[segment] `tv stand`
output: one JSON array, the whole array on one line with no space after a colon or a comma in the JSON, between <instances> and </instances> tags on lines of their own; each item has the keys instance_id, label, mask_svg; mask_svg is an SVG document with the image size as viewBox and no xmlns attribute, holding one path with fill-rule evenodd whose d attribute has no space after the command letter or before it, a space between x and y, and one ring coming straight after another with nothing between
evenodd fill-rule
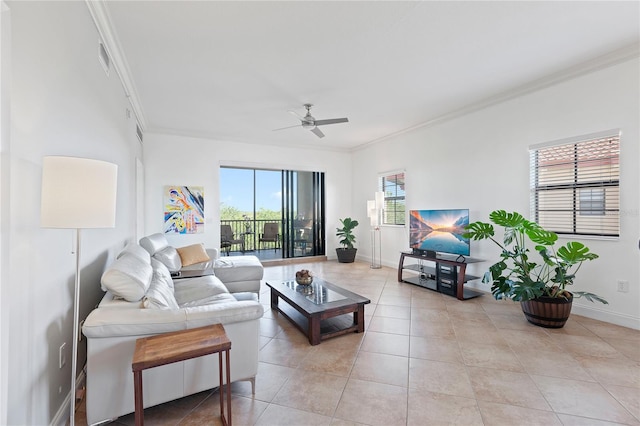
<instances>
[{"instance_id":1,"label":"tv stand","mask_svg":"<svg viewBox=\"0 0 640 426\"><path fill-rule=\"evenodd\" d=\"M410 252L402 252L400 258L398 270L398 282L405 282L416 285L456 297L460 300L465 300L479 296L483 294L482 292L463 287L465 282L480 278L475 276L466 274L466 264L483 262L483 260L463 256L436 254L432 252L428 253ZM418 263L405 265L404 263L406 258L419 259ZM417 276L403 277L403 270L416 272Z\"/></svg>"}]
</instances>

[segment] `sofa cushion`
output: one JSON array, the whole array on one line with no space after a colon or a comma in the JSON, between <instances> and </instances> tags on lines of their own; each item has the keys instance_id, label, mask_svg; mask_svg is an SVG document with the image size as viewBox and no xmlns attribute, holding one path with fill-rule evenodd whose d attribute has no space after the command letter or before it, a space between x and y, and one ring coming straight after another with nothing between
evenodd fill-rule
<instances>
[{"instance_id":1,"label":"sofa cushion","mask_svg":"<svg viewBox=\"0 0 640 426\"><path fill-rule=\"evenodd\" d=\"M258 296L256 293L252 292L239 292L237 293L232 293L232 294L236 300L241 301L259 301Z\"/></svg>"},{"instance_id":2,"label":"sofa cushion","mask_svg":"<svg viewBox=\"0 0 640 426\"><path fill-rule=\"evenodd\" d=\"M164 264L171 272L176 272L181 269L182 265L179 254L175 248L171 246L167 246L166 248L155 253L152 257L158 260Z\"/></svg>"},{"instance_id":3,"label":"sofa cushion","mask_svg":"<svg viewBox=\"0 0 640 426\"><path fill-rule=\"evenodd\" d=\"M216 260L214 266L215 275L224 283L240 281L258 281L262 279L264 271L263 265L256 256L236 256L232 257L227 257Z\"/></svg>"},{"instance_id":4,"label":"sofa cushion","mask_svg":"<svg viewBox=\"0 0 640 426\"><path fill-rule=\"evenodd\" d=\"M123 299L119 297L114 296L111 292L107 292L102 299L98 306L99 308L120 309L138 309L142 308L142 301L138 301L130 302Z\"/></svg>"},{"instance_id":5,"label":"sofa cushion","mask_svg":"<svg viewBox=\"0 0 640 426\"><path fill-rule=\"evenodd\" d=\"M236 303L237 301L234 296L229 293L221 293L212 295L199 299L186 302L180 305L181 308L198 307L202 307L219 304L222 304L226 306L230 303Z\"/></svg>"},{"instance_id":6,"label":"sofa cushion","mask_svg":"<svg viewBox=\"0 0 640 426\"><path fill-rule=\"evenodd\" d=\"M141 238L139 242L142 247L152 256L156 253L164 249L169 246L168 241L163 233L156 233L151 235Z\"/></svg>"},{"instance_id":7,"label":"sofa cushion","mask_svg":"<svg viewBox=\"0 0 640 426\"><path fill-rule=\"evenodd\" d=\"M203 244L194 244L176 249L180 257L182 266L183 267L209 261L210 258L205 249Z\"/></svg>"},{"instance_id":8,"label":"sofa cushion","mask_svg":"<svg viewBox=\"0 0 640 426\"><path fill-rule=\"evenodd\" d=\"M114 296L119 297L131 302L138 301L142 299L148 289L152 279L153 271L150 263L142 260L137 256L127 253L115 261L103 274L101 280L102 289L105 291L110 291Z\"/></svg>"},{"instance_id":9,"label":"sofa cushion","mask_svg":"<svg viewBox=\"0 0 640 426\"><path fill-rule=\"evenodd\" d=\"M215 297L221 295L230 295L224 284L216 277L211 274L206 276L184 279L179 279L174 281L174 294L178 305L182 307L187 306L193 306L201 304L205 304L220 299ZM231 301L235 300L231 295Z\"/></svg>"}]
</instances>

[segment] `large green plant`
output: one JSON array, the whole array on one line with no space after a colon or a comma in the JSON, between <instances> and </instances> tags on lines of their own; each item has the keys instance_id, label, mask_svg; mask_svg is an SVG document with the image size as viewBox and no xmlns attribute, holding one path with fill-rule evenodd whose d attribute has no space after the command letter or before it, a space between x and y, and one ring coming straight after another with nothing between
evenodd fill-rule
<instances>
[{"instance_id":1,"label":"large green plant","mask_svg":"<svg viewBox=\"0 0 640 426\"><path fill-rule=\"evenodd\" d=\"M355 235L353 233L354 228L358 226L359 222L348 217L341 220L342 228L336 228L336 236L340 239L339 242L343 247L345 249L352 249L356 239Z\"/></svg>"},{"instance_id":2,"label":"large green plant","mask_svg":"<svg viewBox=\"0 0 640 426\"><path fill-rule=\"evenodd\" d=\"M491 222L504 228L503 244L495 239L493 224L478 221L468 225L464 237L475 240L489 239L501 248L501 260L491 266L484 275L483 282L491 284L491 291L496 299L509 298L515 301L525 301L535 299L542 296L570 298L572 294L576 297L584 297L590 301L597 301L605 304L609 302L594 294L587 292L570 292L565 288L573 283L577 272L584 261L597 259L598 255L590 252L588 247L579 242L571 241L556 249L555 244L558 238L557 234L546 230L536 223L528 220L516 212L508 213L503 210L495 210L489 216ZM542 262L538 263L532 260L529 255L528 241L535 244L534 248L540 255Z\"/></svg>"}]
</instances>

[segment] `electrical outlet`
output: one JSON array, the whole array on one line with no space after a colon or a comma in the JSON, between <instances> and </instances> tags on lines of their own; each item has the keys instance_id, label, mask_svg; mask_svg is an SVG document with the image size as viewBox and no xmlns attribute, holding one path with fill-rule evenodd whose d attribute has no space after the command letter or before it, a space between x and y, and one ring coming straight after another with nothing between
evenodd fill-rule
<instances>
[{"instance_id":1,"label":"electrical outlet","mask_svg":"<svg viewBox=\"0 0 640 426\"><path fill-rule=\"evenodd\" d=\"M62 369L66 364L66 342L62 344L59 349L59 368Z\"/></svg>"},{"instance_id":2,"label":"electrical outlet","mask_svg":"<svg viewBox=\"0 0 640 426\"><path fill-rule=\"evenodd\" d=\"M629 282L625 280L619 280L617 283L617 291L620 292L629 292Z\"/></svg>"}]
</instances>

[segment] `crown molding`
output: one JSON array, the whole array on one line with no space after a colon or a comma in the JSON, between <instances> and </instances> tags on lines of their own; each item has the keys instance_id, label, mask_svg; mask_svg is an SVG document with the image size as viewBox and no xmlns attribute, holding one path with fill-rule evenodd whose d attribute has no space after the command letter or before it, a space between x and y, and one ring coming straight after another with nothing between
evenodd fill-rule
<instances>
[{"instance_id":1,"label":"crown molding","mask_svg":"<svg viewBox=\"0 0 640 426\"><path fill-rule=\"evenodd\" d=\"M439 116L432 119L373 140L352 149L352 153L398 136L418 129L431 127L469 114L506 101L529 94L572 79L640 57L640 43L635 43L561 71L525 84L518 87L484 99L461 108Z\"/></svg>"},{"instance_id":2,"label":"crown molding","mask_svg":"<svg viewBox=\"0 0 640 426\"><path fill-rule=\"evenodd\" d=\"M227 143L239 143L243 144L275 147L290 148L300 148L299 142L287 142L283 141L279 142L272 141L266 142L262 139L239 138L226 136L207 132L203 132L172 128L155 127L147 129L144 136L154 135L168 135L200 140ZM304 149L326 152L327 151L345 153L349 153L352 149L335 146L327 145L306 145Z\"/></svg>"},{"instance_id":3,"label":"crown molding","mask_svg":"<svg viewBox=\"0 0 640 426\"><path fill-rule=\"evenodd\" d=\"M116 34L113 30L113 26L104 0L84 0L87 6L95 25L99 35L101 38L121 83L126 96L130 103L139 125L143 131L147 128L145 117L142 106L139 99L127 60L123 54L123 50Z\"/></svg>"}]
</instances>

